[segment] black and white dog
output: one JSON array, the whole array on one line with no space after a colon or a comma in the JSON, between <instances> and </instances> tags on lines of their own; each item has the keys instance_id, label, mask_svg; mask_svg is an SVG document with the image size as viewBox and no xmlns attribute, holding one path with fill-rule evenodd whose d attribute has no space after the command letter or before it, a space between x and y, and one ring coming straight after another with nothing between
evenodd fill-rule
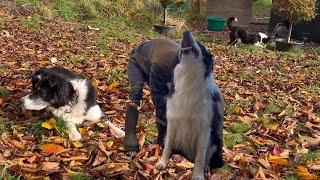
<instances>
[{"instance_id":1,"label":"black and white dog","mask_svg":"<svg viewBox=\"0 0 320 180\"><path fill-rule=\"evenodd\" d=\"M224 103L222 95L219 88L215 82L213 74L213 57L210 53L206 51L205 47L195 40L189 31L184 32L179 55L180 63L174 68L174 93L168 98L167 105L167 133L163 152L160 161L154 166L160 170L166 168L171 153L176 151L182 154L189 160L195 163L194 171L192 179L200 180L204 179L204 171L216 168L223 166L222 151L223 141L222 136L224 112Z\"/></svg>"},{"instance_id":2,"label":"black and white dog","mask_svg":"<svg viewBox=\"0 0 320 180\"><path fill-rule=\"evenodd\" d=\"M77 124L81 124L85 120L97 120L104 116L99 106L96 102L96 94L95 89L91 82L85 78L66 69L59 67L55 67L51 68L42 68L36 71L32 76L32 93L22 98L24 107L29 110L41 110L47 108L50 110L53 115L60 117L66 121L70 133L69 136L72 141L81 140L81 136L76 127ZM118 136L123 136L124 132L114 126L109 122L106 124L115 131Z\"/></svg>"},{"instance_id":3,"label":"black and white dog","mask_svg":"<svg viewBox=\"0 0 320 180\"><path fill-rule=\"evenodd\" d=\"M261 47L265 47L267 42L268 43L271 39L271 37L269 37L264 33L260 32L256 33L251 33L247 31L242 28L235 26L233 26L233 21L237 22L237 18L233 17L229 17L227 21L227 25L229 29L231 31L229 36L230 40L227 46L231 45L235 45L240 39L242 43L246 44L250 44Z\"/></svg>"}]
</instances>

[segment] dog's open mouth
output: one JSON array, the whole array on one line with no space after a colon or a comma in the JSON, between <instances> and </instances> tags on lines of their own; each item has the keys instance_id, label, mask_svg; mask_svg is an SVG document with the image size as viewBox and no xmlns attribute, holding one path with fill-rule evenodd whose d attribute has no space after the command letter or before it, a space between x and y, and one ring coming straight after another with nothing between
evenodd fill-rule
<instances>
[{"instance_id":1,"label":"dog's open mouth","mask_svg":"<svg viewBox=\"0 0 320 180\"><path fill-rule=\"evenodd\" d=\"M196 58L199 56L199 53L196 47L195 48L195 43L196 43L193 37L189 31L187 31L183 33L183 36L180 49L180 57L182 54L186 54L193 53Z\"/></svg>"}]
</instances>

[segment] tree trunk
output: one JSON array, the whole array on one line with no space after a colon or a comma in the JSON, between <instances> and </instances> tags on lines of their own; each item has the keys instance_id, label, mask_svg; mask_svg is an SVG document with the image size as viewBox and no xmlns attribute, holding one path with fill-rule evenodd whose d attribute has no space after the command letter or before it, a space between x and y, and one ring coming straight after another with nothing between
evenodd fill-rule
<instances>
[{"instance_id":1,"label":"tree trunk","mask_svg":"<svg viewBox=\"0 0 320 180\"><path fill-rule=\"evenodd\" d=\"M292 30L293 24L293 22L290 22L289 26L288 37L287 42L290 43Z\"/></svg>"},{"instance_id":2,"label":"tree trunk","mask_svg":"<svg viewBox=\"0 0 320 180\"><path fill-rule=\"evenodd\" d=\"M196 13L199 15L201 11L201 4L200 0L196 0Z\"/></svg>"},{"instance_id":3,"label":"tree trunk","mask_svg":"<svg viewBox=\"0 0 320 180\"><path fill-rule=\"evenodd\" d=\"M166 19L167 21L167 7L163 7L164 9L164 16L163 23L165 27L167 24Z\"/></svg>"}]
</instances>

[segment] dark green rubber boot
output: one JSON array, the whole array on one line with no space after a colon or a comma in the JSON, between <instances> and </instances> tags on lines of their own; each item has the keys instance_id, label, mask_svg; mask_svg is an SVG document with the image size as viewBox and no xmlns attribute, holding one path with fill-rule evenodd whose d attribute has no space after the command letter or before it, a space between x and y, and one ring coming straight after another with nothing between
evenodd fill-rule
<instances>
[{"instance_id":1,"label":"dark green rubber boot","mask_svg":"<svg viewBox=\"0 0 320 180\"><path fill-rule=\"evenodd\" d=\"M139 113L136 107L132 105L128 104L126 107L125 127L125 133L124 146L126 151L137 151L139 150L139 146L136 135L136 129L138 118L138 113Z\"/></svg>"}]
</instances>

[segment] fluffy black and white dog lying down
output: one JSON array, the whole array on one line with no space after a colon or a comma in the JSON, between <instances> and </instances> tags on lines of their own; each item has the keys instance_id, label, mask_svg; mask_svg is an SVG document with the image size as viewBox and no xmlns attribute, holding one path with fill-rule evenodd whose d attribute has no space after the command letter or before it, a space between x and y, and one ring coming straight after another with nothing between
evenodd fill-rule
<instances>
[{"instance_id":1,"label":"fluffy black and white dog lying down","mask_svg":"<svg viewBox=\"0 0 320 180\"><path fill-rule=\"evenodd\" d=\"M215 82L213 74L213 57L199 42L195 40L189 31L184 32L179 55L180 63L174 68L174 81L173 94L168 98L167 105L167 133L163 152L159 162L154 166L160 170L166 168L171 152L178 152L182 154L189 160L195 163L192 179L204 179L204 171L205 171L223 166L224 162L222 158L222 151L223 141L222 136L224 112L224 103L222 95L219 88Z\"/></svg>"},{"instance_id":2,"label":"fluffy black and white dog lying down","mask_svg":"<svg viewBox=\"0 0 320 180\"><path fill-rule=\"evenodd\" d=\"M76 127L77 124L81 124L85 120L97 120L103 117L103 114L99 106L96 102L96 94L95 89L91 82L85 78L61 67L53 67L51 68L42 68L36 71L32 76L32 93L22 98L23 104L24 107L29 110L41 110L47 108L51 111L52 114L63 119L67 122L67 126L70 133L69 136L72 141L81 140L81 136ZM116 136L123 137L125 133L120 129L116 127L110 122L106 120L106 124L115 132Z\"/></svg>"},{"instance_id":3,"label":"fluffy black and white dog lying down","mask_svg":"<svg viewBox=\"0 0 320 180\"><path fill-rule=\"evenodd\" d=\"M227 46L230 45L235 45L240 39L242 43L246 44L250 44L261 47L265 47L267 42L268 43L271 39L271 37L269 37L264 33L260 32L256 33L251 33L247 31L242 28L233 25L234 20L236 22L237 22L237 18L233 17L229 17L227 21L227 25L229 29L231 31L229 36L230 40Z\"/></svg>"}]
</instances>

